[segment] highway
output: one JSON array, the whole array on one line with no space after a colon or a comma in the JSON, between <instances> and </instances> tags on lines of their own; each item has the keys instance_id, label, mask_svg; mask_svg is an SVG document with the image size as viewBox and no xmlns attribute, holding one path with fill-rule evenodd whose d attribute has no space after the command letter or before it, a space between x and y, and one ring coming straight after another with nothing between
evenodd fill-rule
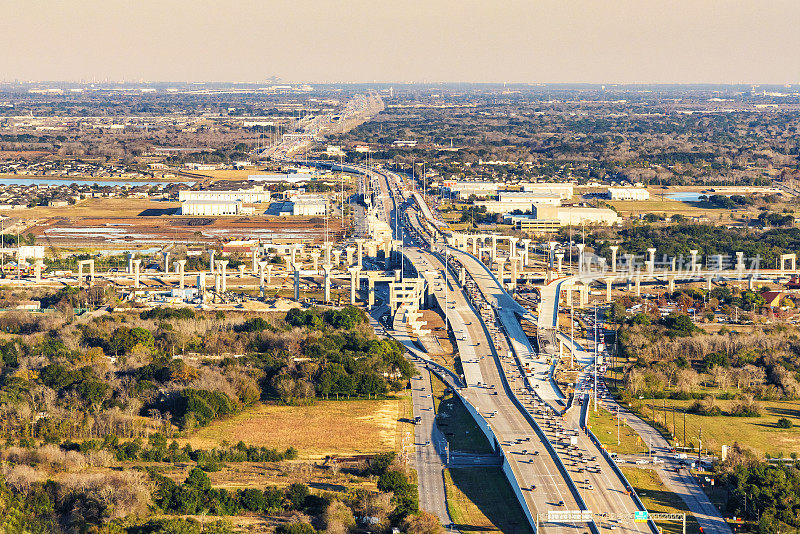
<instances>
[{"instance_id":1,"label":"highway","mask_svg":"<svg viewBox=\"0 0 800 534\"><path fill-rule=\"evenodd\" d=\"M486 330L479 314L470 304L450 270L446 270L440 257L423 247L407 233L403 232L404 254L418 272L435 271L437 275L433 293L452 328L460 357L467 387L460 388L459 393L491 429L500 452L506 459L508 467L519 484L521 494L531 514L545 513L549 510L578 510L582 508L559 467L558 459L546 442L545 436L537 433L530 417L519 405L504 380L497 351L504 354L509 351L494 325L485 325L495 330L495 335ZM398 214L395 196L398 190L381 172L378 184L382 190L379 196L389 201L378 204L379 216L393 227L402 228L394 219ZM586 523L562 523L543 523L540 528L547 532L586 530ZM428 462L420 461L417 467L424 470L428 467ZM497 349L492 342L493 338L502 341Z\"/></svg>"},{"instance_id":2,"label":"highway","mask_svg":"<svg viewBox=\"0 0 800 534\"><path fill-rule=\"evenodd\" d=\"M652 532L650 524L632 522L631 515L639 509L625 482L617 473L610 458L583 431L589 397L583 389L581 403L565 411L567 401L552 379L552 365L559 339L569 346L570 340L556 332L555 323L561 286L575 277L566 276L543 286L537 318L526 311L502 288L493 274L481 261L464 251L435 244L430 248L422 240L403 234L404 253L418 271L432 270L438 273L433 292L452 327L468 386L460 391L467 402L476 408L497 438L514 475L522 488L530 488L524 498L532 513L542 513L548 510L588 508L595 513L628 518L614 523L608 518L594 520L600 529L619 529L627 533ZM441 225L429 222L435 215L407 205L403 197L397 197L399 179L392 184L392 172L372 172L373 183L380 188L379 216L396 228L406 223L419 235L435 241L433 229ZM691 476L674 472L669 461L656 467L666 486L682 497L708 533L729 534L730 529ZM653 428L640 420L631 426L645 438L652 439L662 456L667 456L668 445ZM537 354L521 328L520 318L537 324L543 351ZM574 344L575 357L586 368L580 379L586 384L594 355L583 350ZM448 257L452 269L465 268L467 277L466 292L456 281L451 270L445 271L443 257ZM574 529L577 524L540 524L542 530ZM395 221L401 202L402 220ZM480 303L485 303L492 313L487 315ZM484 316L485 329L479 317L479 309ZM546 441L558 451L554 456ZM417 195L414 199L419 206L423 199Z\"/></svg>"}]
</instances>

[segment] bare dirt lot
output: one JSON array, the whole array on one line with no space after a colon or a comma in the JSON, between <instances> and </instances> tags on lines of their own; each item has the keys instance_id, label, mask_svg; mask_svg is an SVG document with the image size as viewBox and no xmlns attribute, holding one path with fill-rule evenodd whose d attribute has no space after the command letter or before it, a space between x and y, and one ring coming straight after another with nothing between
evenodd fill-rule
<instances>
[{"instance_id":1,"label":"bare dirt lot","mask_svg":"<svg viewBox=\"0 0 800 534\"><path fill-rule=\"evenodd\" d=\"M326 228L325 221L318 217L268 217L260 215L236 217L188 217L174 214L180 206L178 202L161 202L139 199L91 199L72 206L59 208L53 207L37 207L14 214L28 221L29 226L25 233L31 232L45 244L65 246L150 246L171 243L211 243L231 239L243 239L324 241ZM336 239L341 233L340 220L331 218L328 222L328 232L330 239Z\"/></svg>"}]
</instances>

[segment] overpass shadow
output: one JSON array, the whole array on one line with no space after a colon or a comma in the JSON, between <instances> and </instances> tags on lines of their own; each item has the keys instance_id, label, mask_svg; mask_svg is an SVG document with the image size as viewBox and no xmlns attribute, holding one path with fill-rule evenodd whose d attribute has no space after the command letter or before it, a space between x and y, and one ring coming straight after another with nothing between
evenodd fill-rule
<instances>
[{"instance_id":1,"label":"overpass shadow","mask_svg":"<svg viewBox=\"0 0 800 534\"><path fill-rule=\"evenodd\" d=\"M447 469L445 475L448 503L455 526L461 533L476 532L501 532L507 534L532 534L532 530L505 476L499 467L468 467L462 468Z\"/></svg>"}]
</instances>

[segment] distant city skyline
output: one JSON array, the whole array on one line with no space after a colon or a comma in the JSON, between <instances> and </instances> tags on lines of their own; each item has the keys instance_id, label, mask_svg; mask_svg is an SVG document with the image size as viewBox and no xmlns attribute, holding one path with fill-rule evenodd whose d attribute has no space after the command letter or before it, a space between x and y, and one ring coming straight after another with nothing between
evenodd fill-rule
<instances>
[{"instance_id":1,"label":"distant city skyline","mask_svg":"<svg viewBox=\"0 0 800 534\"><path fill-rule=\"evenodd\" d=\"M75 81L106 80L258 82L274 76L286 81L315 83L360 82L633 83L800 84L800 3L795 0L676 0L669 2L648 0L476 1L408 0L404 2L279 0L270 1L232 0L223 3L206 0L137 1L107 0L0 0L7 24L0 36L0 78L7 80L50 80Z\"/></svg>"}]
</instances>

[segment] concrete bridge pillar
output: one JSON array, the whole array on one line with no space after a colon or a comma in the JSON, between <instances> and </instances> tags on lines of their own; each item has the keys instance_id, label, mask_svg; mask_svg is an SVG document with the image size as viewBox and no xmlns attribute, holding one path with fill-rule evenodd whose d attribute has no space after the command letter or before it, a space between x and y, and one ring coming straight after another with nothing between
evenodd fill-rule
<instances>
[{"instance_id":1,"label":"concrete bridge pillar","mask_svg":"<svg viewBox=\"0 0 800 534\"><path fill-rule=\"evenodd\" d=\"M628 272L631 276L633 274L635 270L635 266L634 255L632 254L626 254L625 257L626 257L627 267Z\"/></svg>"},{"instance_id":2,"label":"concrete bridge pillar","mask_svg":"<svg viewBox=\"0 0 800 534\"><path fill-rule=\"evenodd\" d=\"M522 239L521 242L523 246L523 260L524 258L523 268L530 266L530 245L532 241L531 239Z\"/></svg>"},{"instance_id":3,"label":"concrete bridge pillar","mask_svg":"<svg viewBox=\"0 0 800 534\"><path fill-rule=\"evenodd\" d=\"M218 269L214 274L214 280L215 292L220 294L221 290L221 275Z\"/></svg>"},{"instance_id":4,"label":"concrete bridge pillar","mask_svg":"<svg viewBox=\"0 0 800 534\"><path fill-rule=\"evenodd\" d=\"M361 268L362 266L363 251L364 243L365 239L356 239L357 250L356 259L356 265Z\"/></svg>"},{"instance_id":5,"label":"concrete bridge pillar","mask_svg":"<svg viewBox=\"0 0 800 534\"><path fill-rule=\"evenodd\" d=\"M478 236L472 236L472 247L471 252L474 257L477 253Z\"/></svg>"},{"instance_id":6,"label":"concrete bridge pillar","mask_svg":"<svg viewBox=\"0 0 800 534\"><path fill-rule=\"evenodd\" d=\"M127 255L127 274L133 274L133 264L134 254L130 251Z\"/></svg>"},{"instance_id":7,"label":"concrete bridge pillar","mask_svg":"<svg viewBox=\"0 0 800 534\"><path fill-rule=\"evenodd\" d=\"M752 275L748 278L748 289L752 292L755 288L756 278L756 274Z\"/></svg>"},{"instance_id":8,"label":"concrete bridge pillar","mask_svg":"<svg viewBox=\"0 0 800 534\"><path fill-rule=\"evenodd\" d=\"M510 258L511 266L511 275L510 288L513 290L516 286L518 278L518 264L519 258L515 257Z\"/></svg>"},{"instance_id":9,"label":"concrete bridge pillar","mask_svg":"<svg viewBox=\"0 0 800 534\"><path fill-rule=\"evenodd\" d=\"M555 254L557 261L557 273L561 274L562 270L563 263L564 253L559 253Z\"/></svg>"},{"instance_id":10,"label":"concrete bridge pillar","mask_svg":"<svg viewBox=\"0 0 800 534\"><path fill-rule=\"evenodd\" d=\"M368 276L368 309L372 309L375 304L375 276Z\"/></svg>"},{"instance_id":11,"label":"concrete bridge pillar","mask_svg":"<svg viewBox=\"0 0 800 534\"><path fill-rule=\"evenodd\" d=\"M269 263L266 267L267 273L267 283L268 285L271 284L271 273L273 268L273 264Z\"/></svg>"},{"instance_id":12,"label":"concrete bridge pillar","mask_svg":"<svg viewBox=\"0 0 800 534\"><path fill-rule=\"evenodd\" d=\"M462 287L465 285L466 277L466 269L462 267L459 270L459 283Z\"/></svg>"},{"instance_id":13,"label":"concrete bridge pillar","mask_svg":"<svg viewBox=\"0 0 800 534\"><path fill-rule=\"evenodd\" d=\"M262 261L258 263L258 267L259 271L258 273L259 277L259 286L263 291L263 289L265 285L265 275L266 267L269 263Z\"/></svg>"},{"instance_id":14,"label":"concrete bridge pillar","mask_svg":"<svg viewBox=\"0 0 800 534\"><path fill-rule=\"evenodd\" d=\"M735 268L739 273L743 272L745 267L744 262L744 252L736 252L736 263Z\"/></svg>"},{"instance_id":15,"label":"concrete bridge pillar","mask_svg":"<svg viewBox=\"0 0 800 534\"><path fill-rule=\"evenodd\" d=\"M181 260L175 261L176 269L179 274L179 287L182 291L185 287L185 265L187 260Z\"/></svg>"},{"instance_id":16,"label":"concrete bridge pillar","mask_svg":"<svg viewBox=\"0 0 800 534\"><path fill-rule=\"evenodd\" d=\"M517 243L520 239L516 237L509 237L509 257L516 257L517 255Z\"/></svg>"},{"instance_id":17,"label":"concrete bridge pillar","mask_svg":"<svg viewBox=\"0 0 800 534\"><path fill-rule=\"evenodd\" d=\"M332 244L330 243L325 243L324 248L324 263L327 264L331 264L331 258Z\"/></svg>"},{"instance_id":18,"label":"concrete bridge pillar","mask_svg":"<svg viewBox=\"0 0 800 534\"><path fill-rule=\"evenodd\" d=\"M240 278L244 278L244 275L246 267L244 264L240 264L238 267L239 272L239 276Z\"/></svg>"},{"instance_id":19,"label":"concrete bridge pillar","mask_svg":"<svg viewBox=\"0 0 800 534\"><path fill-rule=\"evenodd\" d=\"M691 273L694 274L697 270L697 260L698 250L692 249L694 250L690 250L691 259L690 270L691 268Z\"/></svg>"},{"instance_id":20,"label":"concrete bridge pillar","mask_svg":"<svg viewBox=\"0 0 800 534\"><path fill-rule=\"evenodd\" d=\"M671 294L675 292L675 277L676 276L672 275L667 277L668 285L668 292Z\"/></svg>"},{"instance_id":21,"label":"concrete bridge pillar","mask_svg":"<svg viewBox=\"0 0 800 534\"><path fill-rule=\"evenodd\" d=\"M583 284L579 286L579 297L580 307L584 308L588 306L589 288L588 284Z\"/></svg>"},{"instance_id":22,"label":"concrete bridge pillar","mask_svg":"<svg viewBox=\"0 0 800 534\"><path fill-rule=\"evenodd\" d=\"M294 292L293 296L295 301L299 302L300 298L300 276L301 264L292 264L293 274L293 286Z\"/></svg>"},{"instance_id":23,"label":"concrete bridge pillar","mask_svg":"<svg viewBox=\"0 0 800 534\"><path fill-rule=\"evenodd\" d=\"M655 265L655 256L656 248L648 248L648 262L647 266L648 274L652 275L654 271Z\"/></svg>"},{"instance_id":24,"label":"concrete bridge pillar","mask_svg":"<svg viewBox=\"0 0 800 534\"><path fill-rule=\"evenodd\" d=\"M311 253L312 260L313 266L313 270L314 272L318 272L318 266L320 255L321 254L317 251Z\"/></svg>"},{"instance_id":25,"label":"concrete bridge pillar","mask_svg":"<svg viewBox=\"0 0 800 534\"><path fill-rule=\"evenodd\" d=\"M724 261L723 256L722 254L718 254L716 255L717 263L716 261L718 271L723 271L724 269Z\"/></svg>"},{"instance_id":26,"label":"concrete bridge pillar","mask_svg":"<svg viewBox=\"0 0 800 534\"><path fill-rule=\"evenodd\" d=\"M226 293L227 289L227 266L230 260L221 260L218 262L221 278L221 291Z\"/></svg>"},{"instance_id":27,"label":"concrete bridge pillar","mask_svg":"<svg viewBox=\"0 0 800 534\"><path fill-rule=\"evenodd\" d=\"M348 267L353 265L354 259L354 254L357 248L353 247L348 247L345 249L346 255L346 262Z\"/></svg>"},{"instance_id":28,"label":"concrete bridge pillar","mask_svg":"<svg viewBox=\"0 0 800 534\"><path fill-rule=\"evenodd\" d=\"M350 305L355 305L356 301L356 292L358 288L360 280L359 274L361 270L361 266L354 266L347 268L351 275L350 300Z\"/></svg>"},{"instance_id":29,"label":"concrete bridge pillar","mask_svg":"<svg viewBox=\"0 0 800 534\"><path fill-rule=\"evenodd\" d=\"M582 274L584 270L584 254L585 244L580 243L576 245L578 249L578 274Z\"/></svg>"},{"instance_id":30,"label":"concrete bridge pillar","mask_svg":"<svg viewBox=\"0 0 800 534\"><path fill-rule=\"evenodd\" d=\"M326 263L322 265L324 276L324 303L331 303L331 276L332 264Z\"/></svg>"},{"instance_id":31,"label":"concrete bridge pillar","mask_svg":"<svg viewBox=\"0 0 800 534\"><path fill-rule=\"evenodd\" d=\"M554 253L557 242L551 241L548 242L549 252L548 260L549 264L549 269L553 271L554 265ZM563 259L563 255L562 253L562 257ZM560 268L559 271L560 273Z\"/></svg>"},{"instance_id":32,"label":"concrete bridge pillar","mask_svg":"<svg viewBox=\"0 0 800 534\"><path fill-rule=\"evenodd\" d=\"M34 273L35 281L37 282L41 282L42 280L42 274L43 262L40 260L36 260L34 264Z\"/></svg>"},{"instance_id":33,"label":"concrete bridge pillar","mask_svg":"<svg viewBox=\"0 0 800 534\"><path fill-rule=\"evenodd\" d=\"M203 272L199 272L197 276L196 282L197 288L201 298L206 289L206 274Z\"/></svg>"},{"instance_id":34,"label":"concrete bridge pillar","mask_svg":"<svg viewBox=\"0 0 800 534\"><path fill-rule=\"evenodd\" d=\"M612 245L614 246L610 246L611 254L612 252L611 265L611 272L617 273L617 255L619 247L618 245Z\"/></svg>"},{"instance_id":35,"label":"concrete bridge pillar","mask_svg":"<svg viewBox=\"0 0 800 534\"><path fill-rule=\"evenodd\" d=\"M638 297L642 296L641 295L641 276L642 275L638 274L635 278L635 295Z\"/></svg>"},{"instance_id":36,"label":"concrete bridge pillar","mask_svg":"<svg viewBox=\"0 0 800 534\"><path fill-rule=\"evenodd\" d=\"M366 242L368 255L371 258L377 258L377 255L378 247L377 243L373 241Z\"/></svg>"},{"instance_id":37,"label":"concrete bridge pillar","mask_svg":"<svg viewBox=\"0 0 800 534\"><path fill-rule=\"evenodd\" d=\"M333 266L337 267L341 265L341 257L342 251L337 249L332 251L333 257Z\"/></svg>"},{"instance_id":38,"label":"concrete bridge pillar","mask_svg":"<svg viewBox=\"0 0 800 534\"><path fill-rule=\"evenodd\" d=\"M505 260L504 258L498 258L494 261L497 266L497 278L501 286L504 287L504 279L503 264Z\"/></svg>"},{"instance_id":39,"label":"concrete bridge pillar","mask_svg":"<svg viewBox=\"0 0 800 534\"><path fill-rule=\"evenodd\" d=\"M670 268L673 273L676 271L676 258L674 257L673 256L670 260Z\"/></svg>"},{"instance_id":40,"label":"concrete bridge pillar","mask_svg":"<svg viewBox=\"0 0 800 534\"><path fill-rule=\"evenodd\" d=\"M166 251L162 253L163 257L164 267L164 272L165 274L169 274L169 260L170 252Z\"/></svg>"},{"instance_id":41,"label":"concrete bridge pillar","mask_svg":"<svg viewBox=\"0 0 800 534\"><path fill-rule=\"evenodd\" d=\"M497 256L497 236L492 234L491 239L491 261L495 263Z\"/></svg>"},{"instance_id":42,"label":"concrete bridge pillar","mask_svg":"<svg viewBox=\"0 0 800 534\"><path fill-rule=\"evenodd\" d=\"M252 264L251 262L252 268L252 272L254 276L258 274L258 264L259 248L257 247L252 250L252 257L251 255Z\"/></svg>"},{"instance_id":43,"label":"concrete bridge pillar","mask_svg":"<svg viewBox=\"0 0 800 534\"><path fill-rule=\"evenodd\" d=\"M706 289L709 293L711 291L712 287L712 278L713 277L710 276L706 277Z\"/></svg>"},{"instance_id":44,"label":"concrete bridge pillar","mask_svg":"<svg viewBox=\"0 0 800 534\"><path fill-rule=\"evenodd\" d=\"M292 245L290 249L290 266L292 266L296 263L297 257L298 249L297 245Z\"/></svg>"},{"instance_id":45,"label":"concrete bridge pillar","mask_svg":"<svg viewBox=\"0 0 800 534\"><path fill-rule=\"evenodd\" d=\"M215 274L215 259L216 251L212 248L209 252L209 264L210 274Z\"/></svg>"},{"instance_id":46,"label":"concrete bridge pillar","mask_svg":"<svg viewBox=\"0 0 800 534\"><path fill-rule=\"evenodd\" d=\"M606 284L606 302L608 303L612 302L612 298L611 297L613 278L607 278L604 280Z\"/></svg>"},{"instance_id":47,"label":"concrete bridge pillar","mask_svg":"<svg viewBox=\"0 0 800 534\"><path fill-rule=\"evenodd\" d=\"M140 271L141 259L132 259L132 263L134 278L134 288L137 289L140 287Z\"/></svg>"}]
</instances>

